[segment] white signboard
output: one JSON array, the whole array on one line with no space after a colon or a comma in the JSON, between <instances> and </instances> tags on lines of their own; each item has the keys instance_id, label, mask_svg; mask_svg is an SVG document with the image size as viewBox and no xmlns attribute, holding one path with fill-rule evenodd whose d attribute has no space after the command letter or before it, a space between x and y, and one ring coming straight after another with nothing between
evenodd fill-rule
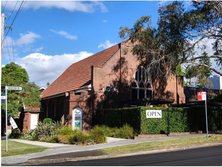
<instances>
[{"instance_id":1,"label":"white signboard","mask_svg":"<svg viewBox=\"0 0 222 167\"><path fill-rule=\"evenodd\" d=\"M18 87L6 86L6 89L9 90L22 90L22 87Z\"/></svg>"},{"instance_id":2,"label":"white signboard","mask_svg":"<svg viewBox=\"0 0 222 167\"><path fill-rule=\"evenodd\" d=\"M1 96L1 99L6 99L6 96Z\"/></svg>"},{"instance_id":3,"label":"white signboard","mask_svg":"<svg viewBox=\"0 0 222 167\"><path fill-rule=\"evenodd\" d=\"M10 116L9 119L10 124L11 124L13 129L17 129L18 127L13 118Z\"/></svg>"},{"instance_id":4,"label":"white signboard","mask_svg":"<svg viewBox=\"0 0 222 167\"><path fill-rule=\"evenodd\" d=\"M162 110L146 110L146 118L162 118Z\"/></svg>"}]
</instances>

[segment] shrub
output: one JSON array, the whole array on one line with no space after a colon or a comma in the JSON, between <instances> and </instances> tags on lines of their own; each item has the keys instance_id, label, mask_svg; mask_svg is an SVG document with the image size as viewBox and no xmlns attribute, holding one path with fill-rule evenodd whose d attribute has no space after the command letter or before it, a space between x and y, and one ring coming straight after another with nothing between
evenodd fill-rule
<instances>
[{"instance_id":1,"label":"shrub","mask_svg":"<svg viewBox=\"0 0 222 167\"><path fill-rule=\"evenodd\" d=\"M110 137L116 137L117 132L118 128L114 127L116 128L107 127L109 126L107 126L103 125L99 127L104 131L105 135L105 136Z\"/></svg>"},{"instance_id":2,"label":"shrub","mask_svg":"<svg viewBox=\"0 0 222 167\"><path fill-rule=\"evenodd\" d=\"M127 124L126 123L123 127L119 128L116 127L114 128L103 125L99 127L104 131L105 135L105 136L110 137L122 138L129 139L133 139L135 134L134 129Z\"/></svg>"},{"instance_id":3,"label":"shrub","mask_svg":"<svg viewBox=\"0 0 222 167\"><path fill-rule=\"evenodd\" d=\"M32 129L28 131L23 134L22 138L24 139L33 140L38 140L36 138L36 134L34 129L33 131Z\"/></svg>"},{"instance_id":4,"label":"shrub","mask_svg":"<svg viewBox=\"0 0 222 167\"><path fill-rule=\"evenodd\" d=\"M80 144L85 145L90 143L87 141L91 141L89 139L89 135L85 132L77 130L74 130L73 133L72 132L69 136L68 134L68 143L71 144Z\"/></svg>"},{"instance_id":5,"label":"shrub","mask_svg":"<svg viewBox=\"0 0 222 167\"><path fill-rule=\"evenodd\" d=\"M78 130L74 130L74 131L70 128L72 131L72 133L69 133L67 136L67 140L69 144L79 144L78 137Z\"/></svg>"},{"instance_id":6,"label":"shrub","mask_svg":"<svg viewBox=\"0 0 222 167\"><path fill-rule=\"evenodd\" d=\"M79 143L80 144L84 145L89 144L89 136L86 132L82 131L78 131L78 136L77 136Z\"/></svg>"},{"instance_id":7,"label":"shrub","mask_svg":"<svg viewBox=\"0 0 222 167\"><path fill-rule=\"evenodd\" d=\"M120 128L118 132L119 132L118 135L118 137L128 139L133 139L134 137L134 132L133 128L126 124L124 126Z\"/></svg>"},{"instance_id":8,"label":"shrub","mask_svg":"<svg viewBox=\"0 0 222 167\"><path fill-rule=\"evenodd\" d=\"M9 136L9 138L13 138L17 139L21 137L22 133L21 135L21 132L17 131L12 131L12 132Z\"/></svg>"},{"instance_id":9,"label":"shrub","mask_svg":"<svg viewBox=\"0 0 222 167\"><path fill-rule=\"evenodd\" d=\"M59 135L69 135L75 132L71 129L73 128L68 127L64 126L66 127L62 127L56 130L56 134Z\"/></svg>"},{"instance_id":10,"label":"shrub","mask_svg":"<svg viewBox=\"0 0 222 167\"><path fill-rule=\"evenodd\" d=\"M52 136L52 137L40 140L44 142L54 143L58 143L59 141L57 136Z\"/></svg>"},{"instance_id":11,"label":"shrub","mask_svg":"<svg viewBox=\"0 0 222 167\"><path fill-rule=\"evenodd\" d=\"M53 122L51 118L46 118L43 120L43 123L53 124L51 123Z\"/></svg>"},{"instance_id":12,"label":"shrub","mask_svg":"<svg viewBox=\"0 0 222 167\"><path fill-rule=\"evenodd\" d=\"M102 128L101 128L97 126L96 126L91 130L90 135L90 139L96 143L96 144L103 143L107 142L106 138L105 133Z\"/></svg>"},{"instance_id":13,"label":"shrub","mask_svg":"<svg viewBox=\"0 0 222 167\"><path fill-rule=\"evenodd\" d=\"M38 126L35 129L31 130L30 130L25 133L24 134L23 138L25 139L34 140L44 140L50 138L54 136L57 129L61 127L63 125L59 122L53 123L50 124L42 122L39 122Z\"/></svg>"}]
</instances>

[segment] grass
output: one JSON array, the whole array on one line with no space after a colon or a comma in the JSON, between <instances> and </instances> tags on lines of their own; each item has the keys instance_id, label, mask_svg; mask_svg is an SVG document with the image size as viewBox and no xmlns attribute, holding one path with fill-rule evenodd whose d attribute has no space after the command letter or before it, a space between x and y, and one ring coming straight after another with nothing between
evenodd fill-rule
<instances>
[{"instance_id":1,"label":"grass","mask_svg":"<svg viewBox=\"0 0 222 167\"><path fill-rule=\"evenodd\" d=\"M222 143L222 135L212 135L214 136L210 136L207 140L206 137L201 137L180 139L165 141L159 141L143 143L130 145L114 147L110 148L101 149L101 151L105 152L109 154L126 153L131 152L144 151L154 149L166 148L170 147L186 145L202 143L208 143L217 141L221 141Z\"/></svg>"},{"instance_id":2,"label":"grass","mask_svg":"<svg viewBox=\"0 0 222 167\"><path fill-rule=\"evenodd\" d=\"M28 154L32 153L41 152L49 148L46 147L43 147L31 145L20 143L9 141L8 142L8 150L6 153L6 142L5 140L1 140L1 157L11 156L24 154Z\"/></svg>"}]
</instances>

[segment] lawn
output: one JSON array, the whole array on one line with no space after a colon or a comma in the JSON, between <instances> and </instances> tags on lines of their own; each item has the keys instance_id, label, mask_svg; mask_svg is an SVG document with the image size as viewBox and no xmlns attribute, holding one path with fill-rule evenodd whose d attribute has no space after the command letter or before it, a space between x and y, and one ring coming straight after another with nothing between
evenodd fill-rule
<instances>
[{"instance_id":1,"label":"lawn","mask_svg":"<svg viewBox=\"0 0 222 167\"><path fill-rule=\"evenodd\" d=\"M109 154L125 153L132 152L143 151L155 149L167 148L177 146L187 145L194 144L203 143L207 143L219 141L222 143L222 135L213 135L206 139L206 137L202 137L179 139L174 140L162 141L149 142L137 144L122 146L115 147L102 149L100 150Z\"/></svg>"},{"instance_id":2,"label":"lawn","mask_svg":"<svg viewBox=\"0 0 222 167\"><path fill-rule=\"evenodd\" d=\"M28 154L32 153L41 152L49 148L45 147L43 147L31 145L20 143L15 142L11 141L8 141L8 150L6 153L6 142L5 140L1 140L1 157L11 156L24 154Z\"/></svg>"}]
</instances>

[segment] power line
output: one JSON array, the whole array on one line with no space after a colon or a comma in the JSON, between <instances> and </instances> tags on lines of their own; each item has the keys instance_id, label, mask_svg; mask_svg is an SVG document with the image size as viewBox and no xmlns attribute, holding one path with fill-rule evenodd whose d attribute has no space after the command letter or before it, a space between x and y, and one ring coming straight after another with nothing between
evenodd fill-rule
<instances>
[{"instance_id":1,"label":"power line","mask_svg":"<svg viewBox=\"0 0 222 167\"><path fill-rule=\"evenodd\" d=\"M2 11L3 14L5 9L5 8L8 1L6 1L5 5Z\"/></svg>"},{"instance_id":2,"label":"power line","mask_svg":"<svg viewBox=\"0 0 222 167\"><path fill-rule=\"evenodd\" d=\"M7 20L6 24L7 24L11 17L14 12L15 9L19 1L17 1L15 6L14 7L13 12L12 10L11 14Z\"/></svg>"},{"instance_id":3,"label":"power line","mask_svg":"<svg viewBox=\"0 0 222 167\"><path fill-rule=\"evenodd\" d=\"M9 48L8 40L6 40L8 53L10 62L11 62L11 58Z\"/></svg>"},{"instance_id":4,"label":"power line","mask_svg":"<svg viewBox=\"0 0 222 167\"><path fill-rule=\"evenodd\" d=\"M12 28L11 30L11 36L12 48L12 61L15 62L14 57L14 52L13 41L12 32Z\"/></svg>"},{"instance_id":5,"label":"power line","mask_svg":"<svg viewBox=\"0 0 222 167\"><path fill-rule=\"evenodd\" d=\"M19 13L19 12L21 9L24 2L24 0L23 0L14 18L12 22L10 27L12 27L13 24ZM9 29L6 34L3 40L4 41L8 34L10 29Z\"/></svg>"}]
</instances>

